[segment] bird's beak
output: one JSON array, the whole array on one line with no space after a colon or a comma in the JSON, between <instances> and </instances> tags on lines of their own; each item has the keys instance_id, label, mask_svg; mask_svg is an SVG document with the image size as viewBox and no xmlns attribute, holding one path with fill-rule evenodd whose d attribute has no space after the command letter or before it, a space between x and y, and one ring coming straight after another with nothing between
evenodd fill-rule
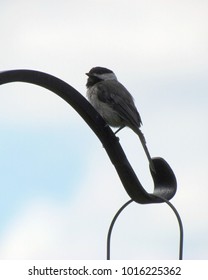
<instances>
[{"instance_id":1,"label":"bird's beak","mask_svg":"<svg viewBox=\"0 0 208 280\"><path fill-rule=\"evenodd\" d=\"M90 74L88 73L84 73L89 77L90 77Z\"/></svg>"}]
</instances>

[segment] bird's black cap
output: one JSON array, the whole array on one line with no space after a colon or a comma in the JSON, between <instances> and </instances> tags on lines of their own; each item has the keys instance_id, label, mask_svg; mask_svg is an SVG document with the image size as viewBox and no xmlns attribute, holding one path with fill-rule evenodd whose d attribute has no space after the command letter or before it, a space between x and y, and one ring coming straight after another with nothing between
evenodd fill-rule
<instances>
[{"instance_id":1,"label":"bird's black cap","mask_svg":"<svg viewBox=\"0 0 208 280\"><path fill-rule=\"evenodd\" d=\"M102 74L113 73L113 71L107 68L103 67L96 66L98 67L94 67L87 73L85 74L88 76L90 76L96 74Z\"/></svg>"}]
</instances>

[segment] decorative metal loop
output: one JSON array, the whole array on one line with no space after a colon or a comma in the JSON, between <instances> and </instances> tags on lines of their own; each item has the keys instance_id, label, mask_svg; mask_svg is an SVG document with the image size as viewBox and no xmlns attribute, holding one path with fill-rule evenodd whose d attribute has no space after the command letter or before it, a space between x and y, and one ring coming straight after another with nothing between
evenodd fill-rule
<instances>
[{"instance_id":1,"label":"decorative metal loop","mask_svg":"<svg viewBox=\"0 0 208 280\"><path fill-rule=\"evenodd\" d=\"M182 221L180 216L177 210L173 205L172 203L162 197L160 197L173 211L177 219L179 227L180 238L179 241L179 260L182 260L183 258L183 242L184 234ZM110 260L111 238L111 237L114 225L118 217L121 213L129 204L133 202L133 200L131 199L122 206L116 213L112 220L108 231L107 240L107 260Z\"/></svg>"},{"instance_id":2,"label":"decorative metal loop","mask_svg":"<svg viewBox=\"0 0 208 280\"><path fill-rule=\"evenodd\" d=\"M154 190L153 194L148 193L143 187L137 177L133 169L128 161L124 152L117 138L113 132L103 119L85 98L75 89L65 82L49 74L32 70L10 70L6 71L0 72L0 84L4 84L14 82L24 82L34 84L45 88L55 93L62 98L75 109L95 133L100 140L117 172L124 187L131 199L138 203L144 204L151 203L160 203L164 202L160 197L170 200L176 194L177 185L175 176L172 170L166 161L159 157L153 158L154 165L157 173L150 172L154 183Z\"/></svg>"}]
</instances>

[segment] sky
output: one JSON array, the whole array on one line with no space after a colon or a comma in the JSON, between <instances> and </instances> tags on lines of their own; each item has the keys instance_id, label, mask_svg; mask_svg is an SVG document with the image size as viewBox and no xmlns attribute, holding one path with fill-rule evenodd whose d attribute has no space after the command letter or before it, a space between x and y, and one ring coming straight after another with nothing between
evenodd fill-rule
<instances>
[{"instance_id":1,"label":"sky","mask_svg":"<svg viewBox=\"0 0 208 280\"><path fill-rule=\"evenodd\" d=\"M207 126L208 110L208 84L207 80L208 66L208 2L204 0L102 0L16 1L1 1L0 17L1 39L1 71L15 69L29 69L42 71L53 75L65 81L86 97L86 74L93 66L102 66L112 69L122 83L132 94L143 121L142 130L146 138L148 147L153 157L160 156L168 162L176 175L178 186L177 193L171 201L181 216L184 228L184 259L208 260L208 224L207 220L208 174L207 170L208 162L207 152L208 132ZM129 198L122 185L115 170L99 140L78 114L65 102L53 93L47 90L33 85L21 83L13 83L0 86L0 259L106 259L106 241L109 225L115 213ZM160 204L142 205L133 202L123 212L115 225L112 235L111 259L178 259L179 230L176 218L170 208L164 203ZM148 163L137 136L130 129L126 128L119 132L120 142L140 181L148 192L153 192L153 186L148 167Z\"/></svg>"}]
</instances>

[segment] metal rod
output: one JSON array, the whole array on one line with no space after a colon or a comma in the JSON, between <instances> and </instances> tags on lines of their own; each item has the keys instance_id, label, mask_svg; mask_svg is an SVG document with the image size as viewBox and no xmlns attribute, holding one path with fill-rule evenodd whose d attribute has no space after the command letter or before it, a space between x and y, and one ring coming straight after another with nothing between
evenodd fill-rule
<instances>
[{"instance_id":1,"label":"metal rod","mask_svg":"<svg viewBox=\"0 0 208 280\"><path fill-rule=\"evenodd\" d=\"M179 260L182 260L183 258L183 244L184 234L182 221L178 212L172 203L171 203L166 199L158 195L153 194L155 195L154 196L161 199L162 200L172 209L176 216L178 221L180 233L179 252ZM108 231L107 240L107 260L110 260L110 255L111 237L113 227L117 219L120 214L133 200L130 200L124 204L117 212L114 217L111 223Z\"/></svg>"},{"instance_id":2,"label":"metal rod","mask_svg":"<svg viewBox=\"0 0 208 280\"><path fill-rule=\"evenodd\" d=\"M125 208L132 202L134 201L132 199L130 200L123 205L117 212L114 217L111 223L108 231L107 240L107 260L110 260L110 247L111 235L113 227L117 219L120 214L124 209Z\"/></svg>"},{"instance_id":3,"label":"metal rod","mask_svg":"<svg viewBox=\"0 0 208 280\"><path fill-rule=\"evenodd\" d=\"M161 203L165 201L155 197L146 191L140 182L137 176L129 162L116 136L104 120L87 100L75 89L65 82L49 74L39 71L19 69L20 70L12 70L0 72L0 85L1 85L13 82L24 82L40 86L53 92L59 96L77 111L77 112L84 120L94 132L102 143L111 161L114 166L123 185L130 198L134 200L135 202L143 204L152 203ZM171 168L163 158L157 157L152 158L156 172L149 171L154 183L154 193L157 193L169 200L175 195L177 188L177 183L176 178Z\"/></svg>"},{"instance_id":4,"label":"metal rod","mask_svg":"<svg viewBox=\"0 0 208 280\"><path fill-rule=\"evenodd\" d=\"M183 245L184 233L182 221L180 216L176 208L175 208L171 202L166 199L158 195L154 195L156 194L152 195L161 199L167 204L168 204L171 209L172 209L175 214L178 221L180 233L179 250L179 260L182 260L183 258Z\"/></svg>"}]
</instances>

